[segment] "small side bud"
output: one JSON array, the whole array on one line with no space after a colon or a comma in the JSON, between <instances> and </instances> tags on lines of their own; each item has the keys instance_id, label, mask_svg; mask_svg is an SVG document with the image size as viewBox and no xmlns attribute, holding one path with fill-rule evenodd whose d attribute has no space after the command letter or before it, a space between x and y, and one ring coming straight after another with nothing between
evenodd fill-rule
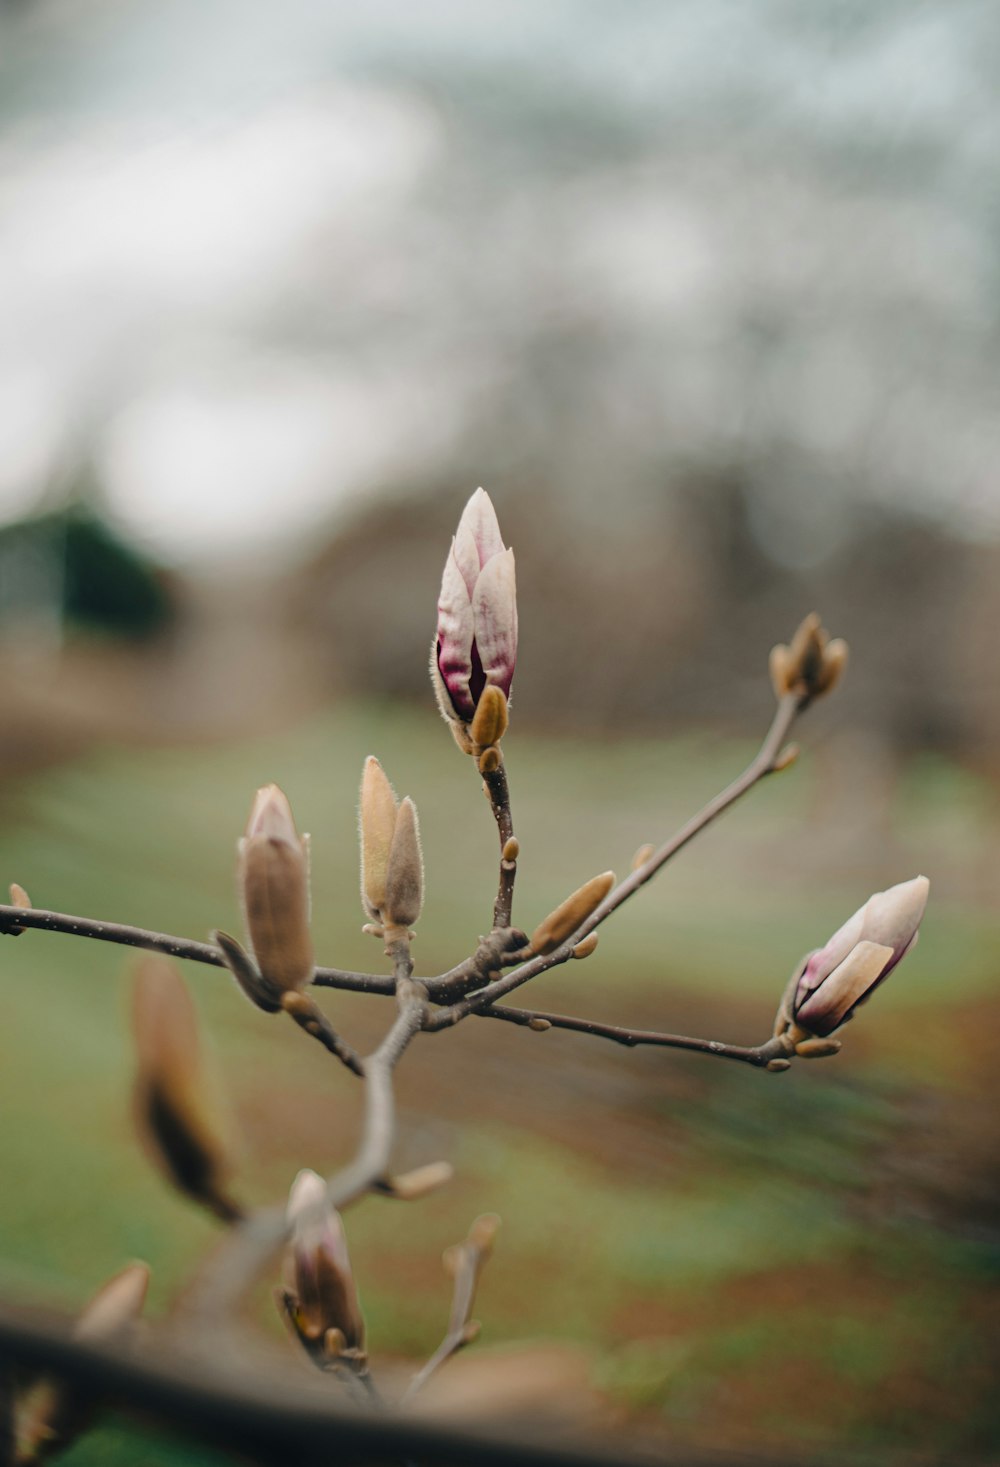
<instances>
[{"instance_id":1,"label":"small side bud","mask_svg":"<svg viewBox=\"0 0 1000 1467\"><path fill-rule=\"evenodd\" d=\"M479 772L485 776L493 773L500 767L501 757L499 749L494 745L490 745L483 750L478 759Z\"/></svg>"},{"instance_id":2,"label":"small side bud","mask_svg":"<svg viewBox=\"0 0 1000 1467\"><path fill-rule=\"evenodd\" d=\"M239 883L250 944L260 974L280 991L302 988L312 980L314 957L309 925L309 882L307 849L295 826L288 800L278 786L271 784L257 791L244 838L239 844Z\"/></svg>"},{"instance_id":3,"label":"small side bud","mask_svg":"<svg viewBox=\"0 0 1000 1467\"><path fill-rule=\"evenodd\" d=\"M449 1163L442 1161L431 1163L394 1177L377 1189L394 1198L403 1201L413 1201L421 1199L451 1182L454 1175L454 1169Z\"/></svg>"},{"instance_id":4,"label":"small side bud","mask_svg":"<svg viewBox=\"0 0 1000 1467\"><path fill-rule=\"evenodd\" d=\"M790 767L797 761L800 751L798 744L790 743L782 748L771 766L773 772L781 772Z\"/></svg>"},{"instance_id":5,"label":"small side bud","mask_svg":"<svg viewBox=\"0 0 1000 1467\"><path fill-rule=\"evenodd\" d=\"M537 927L531 939L531 950L540 956L552 952L570 937L601 903L615 884L615 874L609 871L594 877L574 892Z\"/></svg>"},{"instance_id":6,"label":"small side bud","mask_svg":"<svg viewBox=\"0 0 1000 1467\"><path fill-rule=\"evenodd\" d=\"M774 1058L767 1063L766 1069L771 1072L780 1072L788 1070L791 1066L791 1062L787 1059L781 1058Z\"/></svg>"},{"instance_id":7,"label":"small side bud","mask_svg":"<svg viewBox=\"0 0 1000 1467\"><path fill-rule=\"evenodd\" d=\"M830 1038L809 1038L797 1042L794 1047L796 1055L803 1058L817 1058L831 1056L841 1050L841 1041Z\"/></svg>"},{"instance_id":8,"label":"small side bud","mask_svg":"<svg viewBox=\"0 0 1000 1467\"><path fill-rule=\"evenodd\" d=\"M635 852L631 861L631 870L635 871L645 864L652 857L655 852L655 848L651 843L647 843L640 846Z\"/></svg>"},{"instance_id":9,"label":"small side bud","mask_svg":"<svg viewBox=\"0 0 1000 1467\"><path fill-rule=\"evenodd\" d=\"M596 950L599 940L597 933L591 933L573 948L572 955L574 959L583 959L589 956Z\"/></svg>"},{"instance_id":10,"label":"small side bud","mask_svg":"<svg viewBox=\"0 0 1000 1467\"><path fill-rule=\"evenodd\" d=\"M361 879L363 904L370 918L377 922L385 903L385 892L389 855L396 824L398 805L392 787L379 762L373 755L365 760L361 788L359 814L361 845Z\"/></svg>"},{"instance_id":11,"label":"small side bud","mask_svg":"<svg viewBox=\"0 0 1000 1467\"><path fill-rule=\"evenodd\" d=\"M505 843L502 849L501 856L502 861L508 865L512 865L516 863L520 854L520 844L516 837L511 836Z\"/></svg>"},{"instance_id":12,"label":"small side bud","mask_svg":"<svg viewBox=\"0 0 1000 1467\"><path fill-rule=\"evenodd\" d=\"M253 961L238 942L228 934L217 929L211 936L243 994L257 1007L268 1013L277 1012L281 1006L282 991L262 977Z\"/></svg>"},{"instance_id":13,"label":"small side bud","mask_svg":"<svg viewBox=\"0 0 1000 1467\"><path fill-rule=\"evenodd\" d=\"M16 882L12 882L9 887L10 900L12 905L23 910L31 908L32 904L26 890ZM15 936L21 935L25 929L21 926L13 923L3 929L6 935Z\"/></svg>"},{"instance_id":14,"label":"small side bud","mask_svg":"<svg viewBox=\"0 0 1000 1467\"><path fill-rule=\"evenodd\" d=\"M508 708L507 699L501 688L489 683L484 689L479 699L469 730L473 742L483 748L497 744L503 736L508 726Z\"/></svg>"},{"instance_id":15,"label":"small side bud","mask_svg":"<svg viewBox=\"0 0 1000 1467\"><path fill-rule=\"evenodd\" d=\"M396 926L408 928L416 923L421 911L423 896L423 868L416 808L408 796L401 802L397 815L387 866L385 884L385 899L382 914L385 921Z\"/></svg>"},{"instance_id":16,"label":"small side bud","mask_svg":"<svg viewBox=\"0 0 1000 1467\"><path fill-rule=\"evenodd\" d=\"M135 1095L137 1124L150 1153L176 1187L226 1221L237 1221L242 1212L229 1195L226 1184L229 1168L213 1106L209 1100L201 1061L195 1009L184 981L169 959L149 953L138 962L134 978L132 1018L137 1060Z\"/></svg>"},{"instance_id":17,"label":"small side bud","mask_svg":"<svg viewBox=\"0 0 1000 1467\"><path fill-rule=\"evenodd\" d=\"M527 1021L527 1027L536 1032L546 1032L552 1028L551 1022L541 1017L533 1017Z\"/></svg>"}]
</instances>

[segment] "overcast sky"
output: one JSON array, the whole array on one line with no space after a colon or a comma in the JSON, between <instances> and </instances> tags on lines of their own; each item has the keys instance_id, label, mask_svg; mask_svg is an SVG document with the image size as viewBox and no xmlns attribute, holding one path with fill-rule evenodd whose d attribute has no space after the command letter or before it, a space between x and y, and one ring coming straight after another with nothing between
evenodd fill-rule
<instances>
[{"instance_id":1,"label":"overcast sky","mask_svg":"<svg viewBox=\"0 0 1000 1467\"><path fill-rule=\"evenodd\" d=\"M616 466L622 495L643 463L753 461L769 466L756 513L796 535L793 505L808 483L816 516L833 526L853 496L883 497L972 535L1000 531L1000 9L989 0L932 4L666 0L330 5L323 0L148 0L22 4L0 14L0 515L18 515L92 463L115 517L165 558L198 562L272 546L279 557L303 544L318 521L383 486L428 482L472 444L487 485L501 421L536 460L560 452L585 493L594 461Z\"/></svg>"}]
</instances>

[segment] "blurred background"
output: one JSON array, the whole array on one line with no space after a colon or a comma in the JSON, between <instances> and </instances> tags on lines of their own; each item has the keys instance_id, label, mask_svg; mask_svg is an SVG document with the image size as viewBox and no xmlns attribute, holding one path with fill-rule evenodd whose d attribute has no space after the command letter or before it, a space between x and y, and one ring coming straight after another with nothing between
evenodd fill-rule
<instances>
[{"instance_id":1,"label":"blurred background","mask_svg":"<svg viewBox=\"0 0 1000 1467\"><path fill-rule=\"evenodd\" d=\"M425 672L441 566L463 502L480 482L490 491L518 566L521 644L507 757L523 854L515 918L530 928L570 888L668 832L742 767L771 714L765 655L812 608L853 647L847 681L803 723L801 762L727 818L609 927L595 958L538 984L539 1005L751 1044L765 1037L788 970L875 890L924 870L934 892L920 947L828 1062L769 1077L702 1059L478 1022L419 1046L401 1070L401 1161L454 1160L458 1183L414 1210L366 1201L348 1221L376 1356L403 1363L433 1349L447 1315L439 1252L487 1208L506 1222L479 1304L491 1379L524 1388L524 1344L549 1353L553 1398L660 1447L852 1453L852 1461L987 1460L1000 1439L990 1381L997 1315L997 1022L1000 543L1000 13L988 0L904 6L896 0L666 0L338 5L221 0L4 0L0 34L0 876L25 884L36 904L194 935L236 923L231 854L256 785L276 778L312 835L320 954L326 962L375 969L381 952L359 933L354 804L363 756L374 751L421 812L429 882L417 967L438 972L469 951L490 919L495 835L471 771L436 718ZM117 950L34 933L2 953L0 1281L9 1296L77 1304L130 1255L152 1262L161 1314L215 1233L147 1169L130 1131L125 965ZM273 1199L304 1163L328 1171L351 1154L359 1112L352 1079L241 1003L216 974L189 972L231 1099L249 1198ZM75 1462L135 1460L134 1427L119 1422L74 1449ZM351 1036L373 1043L388 1018L377 1000L329 999ZM176 1461L169 1443L143 1438L143 1461Z\"/></svg>"}]
</instances>

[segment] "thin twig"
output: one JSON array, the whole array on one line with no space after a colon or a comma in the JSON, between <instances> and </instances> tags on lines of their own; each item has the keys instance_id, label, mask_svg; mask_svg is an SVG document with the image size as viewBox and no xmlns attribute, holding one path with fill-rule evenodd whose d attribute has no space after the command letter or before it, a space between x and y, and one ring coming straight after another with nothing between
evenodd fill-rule
<instances>
[{"instance_id":1,"label":"thin twig","mask_svg":"<svg viewBox=\"0 0 1000 1467\"><path fill-rule=\"evenodd\" d=\"M535 957L461 1001L439 1011L426 1025L431 1030L447 1027L475 1012L483 1010L531 979L570 959L574 947L650 880L666 863L723 812L773 770L776 758L784 745L791 727L804 702L796 694L786 694L780 701L771 725L757 754L744 771L651 856L619 883L566 941L551 953Z\"/></svg>"},{"instance_id":2,"label":"thin twig","mask_svg":"<svg viewBox=\"0 0 1000 1467\"><path fill-rule=\"evenodd\" d=\"M403 1405L421 1390L431 1377L449 1358L474 1340L479 1332L479 1326L471 1317L479 1277L492 1252L492 1246L499 1220L495 1215L483 1215L474 1222L466 1239L445 1254L445 1260L454 1277L453 1296L448 1329L442 1342L420 1370L415 1374L402 1398Z\"/></svg>"},{"instance_id":3,"label":"thin twig","mask_svg":"<svg viewBox=\"0 0 1000 1467\"><path fill-rule=\"evenodd\" d=\"M542 1030L552 1028L570 1030L604 1038L627 1047L656 1046L689 1050L747 1063L755 1067L766 1068L770 1061L784 1054L783 1048L771 1040L761 1046L746 1048L718 1041L654 1031L630 1029L567 1015L495 1005L476 1013L476 1017L499 1019L518 1025Z\"/></svg>"},{"instance_id":4,"label":"thin twig","mask_svg":"<svg viewBox=\"0 0 1000 1467\"><path fill-rule=\"evenodd\" d=\"M373 1188L386 1174L395 1135L395 1111L392 1075L394 1067L423 1022L427 1003L421 986L408 980L400 983L398 1016L377 1049L361 1062L364 1076L364 1113L361 1141L354 1159L328 1181L327 1196L332 1205L341 1210ZM227 1319L239 1298L285 1243L290 1231L284 1208L270 1207L251 1214L235 1228L211 1260L211 1267L198 1287L198 1316L215 1325Z\"/></svg>"},{"instance_id":5,"label":"thin twig","mask_svg":"<svg viewBox=\"0 0 1000 1467\"><path fill-rule=\"evenodd\" d=\"M166 955L218 967L226 966L216 945L118 923L87 918L48 910L0 904L0 933L29 928L88 938L120 945L160 952ZM347 990L392 996L395 990L394 979L384 974L370 974L332 968L317 968L313 980L316 984Z\"/></svg>"},{"instance_id":6,"label":"thin twig","mask_svg":"<svg viewBox=\"0 0 1000 1467\"><path fill-rule=\"evenodd\" d=\"M484 784L497 825L501 855L497 898L494 905L493 920L494 929L510 927L512 907L517 868L516 860L505 859L504 852L514 833L509 787L505 766L501 752L498 767L483 775Z\"/></svg>"}]
</instances>

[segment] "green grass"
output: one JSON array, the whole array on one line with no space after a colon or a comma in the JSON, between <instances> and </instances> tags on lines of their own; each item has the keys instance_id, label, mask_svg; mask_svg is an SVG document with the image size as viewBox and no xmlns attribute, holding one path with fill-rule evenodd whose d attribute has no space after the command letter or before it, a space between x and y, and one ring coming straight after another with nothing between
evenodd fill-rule
<instances>
[{"instance_id":1,"label":"green grass","mask_svg":"<svg viewBox=\"0 0 1000 1467\"><path fill-rule=\"evenodd\" d=\"M906 770L893 799L889 855L825 866L816 824L819 768L809 758L752 794L605 929L597 955L540 981L535 1001L671 1027L674 1006L712 1023L716 1036L748 1043L765 1035L786 974L803 949L820 944L874 887L914 874L940 834L950 896L934 901L917 951L846 1034L844 1055L776 1077L678 1054L609 1050L589 1039L492 1027L492 1070L463 1055L463 1032L421 1042L400 1073L408 1163L448 1153L459 1171L454 1186L413 1208L366 1199L347 1220L375 1353L417 1357L435 1346L448 1311L440 1254L482 1210L499 1211L505 1224L477 1306L490 1344L541 1336L580 1340L594 1352L596 1381L622 1402L658 1416L695 1441L730 1417L746 1422L746 1439L901 1449L937 1430L942 1448L972 1450L990 1437L989 1406L966 1362L983 1329L961 1313L994 1276L991 1251L979 1237L876 1200L886 1159L913 1134L905 1128L914 1093L943 1095L965 1061L949 1015L986 999L995 985L998 913L958 898L963 835L978 849L996 829L988 791L938 760ZM321 959L348 967L379 968L380 946L360 933L354 800L364 755L378 752L397 789L418 801L427 867L427 900L415 951L419 970L439 971L469 951L489 921L496 876L495 834L472 767L429 713L382 705L347 705L280 737L210 748L104 751L0 789L0 877L24 884L36 904L201 937L216 925L239 931L232 857L256 785L277 779L313 840L314 920ZM0 1175L0 1283L6 1293L77 1306L130 1256L154 1264L153 1313L162 1313L216 1235L216 1226L167 1189L139 1152L128 1115L131 1065L122 949L34 932L0 944ZM597 745L521 738L512 732L507 753L522 854L516 916L529 929L569 890L608 865L623 874L637 845L662 838L742 767L753 747L719 738ZM331 1168L349 1154L358 1118L356 1086L290 1026L252 1011L223 973L184 966L243 1128L242 1187L256 1201L279 1196L301 1164ZM119 1423L81 1442L66 1462L216 1460L136 1436ZM956 1383L969 1429L956 1432L930 1392L932 1425L917 1433L923 1379ZM324 999L348 1030L390 1017L383 1000ZM941 1011L931 1073L895 1037ZM857 1267L900 1286L874 1313L850 1283ZM841 1418L809 1405L824 1378L853 1402ZM768 1380L806 1382L776 1406ZM504 1087L521 1103L517 1122L505 1113Z\"/></svg>"}]
</instances>

